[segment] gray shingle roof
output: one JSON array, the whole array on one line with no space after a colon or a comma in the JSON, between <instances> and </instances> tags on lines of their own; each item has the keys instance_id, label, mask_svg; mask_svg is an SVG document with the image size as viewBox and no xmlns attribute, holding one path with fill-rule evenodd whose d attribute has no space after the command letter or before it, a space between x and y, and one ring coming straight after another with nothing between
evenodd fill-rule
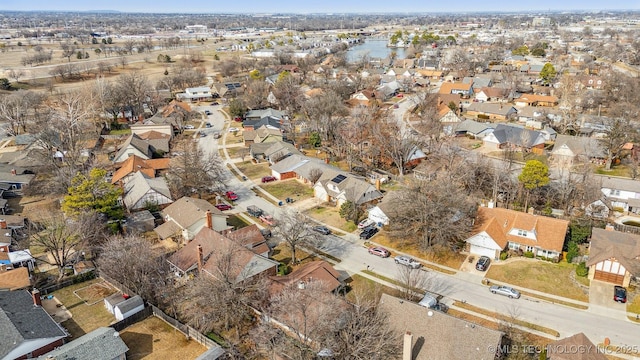
<instances>
[{"instance_id":1,"label":"gray shingle roof","mask_svg":"<svg viewBox=\"0 0 640 360\"><path fill-rule=\"evenodd\" d=\"M185 229L206 216L206 210L211 211L212 215L217 215L224 216L224 214L213 205L206 200L189 197L182 197L163 210L162 213L170 217L180 226Z\"/></svg>"},{"instance_id":2,"label":"gray shingle roof","mask_svg":"<svg viewBox=\"0 0 640 360\"><path fill-rule=\"evenodd\" d=\"M116 307L119 308L121 313L124 314L144 304L144 303L142 299L139 295L136 295L117 304Z\"/></svg>"},{"instance_id":3,"label":"gray shingle roof","mask_svg":"<svg viewBox=\"0 0 640 360\"><path fill-rule=\"evenodd\" d=\"M78 338L39 358L43 360L52 357L57 360L112 360L127 352L129 349L113 328L107 327L101 327Z\"/></svg>"},{"instance_id":4,"label":"gray shingle roof","mask_svg":"<svg viewBox=\"0 0 640 360\"><path fill-rule=\"evenodd\" d=\"M593 228L589 251L590 255L586 265L591 266L608 259L614 258L628 270L632 275L636 276L640 275L640 260L637 259L640 257L640 236L632 234L596 228Z\"/></svg>"},{"instance_id":5,"label":"gray shingle roof","mask_svg":"<svg viewBox=\"0 0 640 360\"><path fill-rule=\"evenodd\" d=\"M541 141L544 142L543 135L538 131L527 129L521 126L512 124L505 124L501 123L496 126L493 134L499 142L500 144L509 143L528 148L537 144Z\"/></svg>"},{"instance_id":6,"label":"gray shingle roof","mask_svg":"<svg viewBox=\"0 0 640 360\"><path fill-rule=\"evenodd\" d=\"M168 198L171 199L171 194L164 178L146 178L142 172L136 172L125 185L123 200L128 209L136 209L135 205L149 192L155 192Z\"/></svg>"},{"instance_id":7,"label":"gray shingle roof","mask_svg":"<svg viewBox=\"0 0 640 360\"><path fill-rule=\"evenodd\" d=\"M19 291L0 291L0 358L3 358L13 350L26 341L38 339L52 339L52 342L56 340L67 336L66 332L50 317L42 307L38 306L34 306L32 296L29 291L25 290Z\"/></svg>"}]
</instances>

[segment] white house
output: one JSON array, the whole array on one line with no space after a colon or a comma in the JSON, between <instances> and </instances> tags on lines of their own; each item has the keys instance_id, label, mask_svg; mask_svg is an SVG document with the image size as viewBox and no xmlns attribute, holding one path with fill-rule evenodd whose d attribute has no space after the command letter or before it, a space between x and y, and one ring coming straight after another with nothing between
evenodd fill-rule
<instances>
[{"instance_id":1,"label":"white house","mask_svg":"<svg viewBox=\"0 0 640 360\"><path fill-rule=\"evenodd\" d=\"M208 100L212 98L211 88L207 86L198 87L186 88L184 93L180 93L175 96L179 100L200 101L204 101Z\"/></svg>"},{"instance_id":2,"label":"white house","mask_svg":"<svg viewBox=\"0 0 640 360\"><path fill-rule=\"evenodd\" d=\"M620 178L614 178L602 176L600 178L602 181L601 191L613 208L619 208L625 211L640 214L640 181Z\"/></svg>"},{"instance_id":3,"label":"white house","mask_svg":"<svg viewBox=\"0 0 640 360\"><path fill-rule=\"evenodd\" d=\"M161 211L165 222L153 230L161 237L162 240L180 234L184 240L190 240L205 226L211 228L216 231L224 231L230 229L226 222L227 216L206 200L188 197L182 197Z\"/></svg>"},{"instance_id":4,"label":"white house","mask_svg":"<svg viewBox=\"0 0 640 360\"><path fill-rule=\"evenodd\" d=\"M173 202L169 189L164 177L149 178L139 171L132 174L124 186L123 202L129 211L141 209L151 205L165 205Z\"/></svg>"}]
</instances>

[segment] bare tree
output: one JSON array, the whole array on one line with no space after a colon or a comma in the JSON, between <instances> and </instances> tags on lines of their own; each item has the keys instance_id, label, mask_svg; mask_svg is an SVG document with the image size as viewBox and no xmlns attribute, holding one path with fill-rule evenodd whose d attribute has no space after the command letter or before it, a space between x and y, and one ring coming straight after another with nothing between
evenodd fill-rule
<instances>
[{"instance_id":1,"label":"bare tree","mask_svg":"<svg viewBox=\"0 0 640 360\"><path fill-rule=\"evenodd\" d=\"M65 220L61 214L51 214L39 223L30 223L29 230L29 239L30 245L35 246L42 247L47 255L47 256L38 260L56 266L58 270L58 280L61 280L65 274L65 268L69 265L74 264L82 250L93 244L101 238L102 234L101 232L102 228L99 224L96 214L86 214L75 220Z\"/></svg>"},{"instance_id":2,"label":"bare tree","mask_svg":"<svg viewBox=\"0 0 640 360\"><path fill-rule=\"evenodd\" d=\"M7 123L11 134L16 135L22 132L27 132L27 126L35 120L37 114L42 107L45 97L44 95L38 92L27 90L19 90L9 94L0 96L0 120Z\"/></svg>"},{"instance_id":3,"label":"bare tree","mask_svg":"<svg viewBox=\"0 0 640 360\"><path fill-rule=\"evenodd\" d=\"M68 41L60 44L62 52L61 55L63 58L67 58L69 63L70 62L70 58L76 54L77 48L75 45Z\"/></svg>"},{"instance_id":4,"label":"bare tree","mask_svg":"<svg viewBox=\"0 0 640 360\"><path fill-rule=\"evenodd\" d=\"M226 174L222 160L217 153L205 154L203 150L199 147L197 142L191 139L186 139L176 145L179 155L171 159L171 168L168 177L172 192L176 197L187 196L197 193L199 196L216 191L221 191L225 188Z\"/></svg>"},{"instance_id":5,"label":"bare tree","mask_svg":"<svg viewBox=\"0 0 640 360\"><path fill-rule=\"evenodd\" d=\"M290 113L293 114L298 112L301 108L304 98L300 87L297 81L293 76L289 75L278 79L272 91L277 100L279 105Z\"/></svg>"},{"instance_id":6,"label":"bare tree","mask_svg":"<svg viewBox=\"0 0 640 360\"><path fill-rule=\"evenodd\" d=\"M260 109L265 108L268 104L267 98L269 94L269 85L263 80L250 80L247 85L244 96L244 101L247 107L254 109Z\"/></svg>"},{"instance_id":7,"label":"bare tree","mask_svg":"<svg viewBox=\"0 0 640 360\"><path fill-rule=\"evenodd\" d=\"M321 95L313 97L305 102L303 106L303 111L307 119L310 123L311 129L321 134L322 139L331 143L335 142L338 136L340 127L344 124L345 118L348 114L348 110L339 95L332 91L328 91Z\"/></svg>"},{"instance_id":8,"label":"bare tree","mask_svg":"<svg viewBox=\"0 0 640 360\"><path fill-rule=\"evenodd\" d=\"M146 239L135 236L122 236L118 235L111 237L99 247L98 267L101 272L133 291L148 301L157 302L164 290L170 273L168 264L159 250L152 248Z\"/></svg>"},{"instance_id":9,"label":"bare tree","mask_svg":"<svg viewBox=\"0 0 640 360\"><path fill-rule=\"evenodd\" d=\"M16 83L18 83L20 78L24 76L25 75L25 71L22 69L12 69L8 71L8 76L16 81Z\"/></svg>"},{"instance_id":10,"label":"bare tree","mask_svg":"<svg viewBox=\"0 0 640 360\"><path fill-rule=\"evenodd\" d=\"M612 119L606 124L604 124L606 128L606 137L600 141L607 153L607 157L605 165L605 170L610 170L613 163L620 158L620 153L621 155L623 145L631 139L631 133L633 128L628 118L617 117Z\"/></svg>"},{"instance_id":11,"label":"bare tree","mask_svg":"<svg viewBox=\"0 0 640 360\"><path fill-rule=\"evenodd\" d=\"M291 252L291 263L294 264L297 262L296 251L299 246L308 245L312 243L316 239L316 235L311 231L312 224L311 220L305 215L293 209L284 209L277 218L277 222L273 228L273 233L284 241L289 245Z\"/></svg>"}]
</instances>

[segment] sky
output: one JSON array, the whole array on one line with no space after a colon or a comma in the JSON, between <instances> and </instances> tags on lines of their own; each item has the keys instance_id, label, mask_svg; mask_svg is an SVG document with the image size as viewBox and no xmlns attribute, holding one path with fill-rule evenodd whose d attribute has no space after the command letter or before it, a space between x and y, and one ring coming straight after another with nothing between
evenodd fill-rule
<instances>
[{"instance_id":1,"label":"sky","mask_svg":"<svg viewBox=\"0 0 640 360\"><path fill-rule=\"evenodd\" d=\"M83 1L75 0L0 0L0 11L71 11L114 10L124 12L165 13L385 13L473 12L477 11L496 12L527 11L598 10L640 9L640 0L608 0L539 0L529 1L507 0L459 0L451 1L385 0L348 1L342 0L235 0L156 0L152 1L134 0Z\"/></svg>"}]
</instances>

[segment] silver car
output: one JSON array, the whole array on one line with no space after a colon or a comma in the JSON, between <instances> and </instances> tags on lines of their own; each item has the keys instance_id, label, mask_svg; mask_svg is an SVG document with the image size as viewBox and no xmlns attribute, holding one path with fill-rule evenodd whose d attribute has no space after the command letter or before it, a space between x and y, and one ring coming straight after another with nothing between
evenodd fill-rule
<instances>
[{"instance_id":1,"label":"silver car","mask_svg":"<svg viewBox=\"0 0 640 360\"><path fill-rule=\"evenodd\" d=\"M419 269L422 265L421 263L410 257L402 255L403 256L396 256L394 260L396 264L398 264L410 267L414 269Z\"/></svg>"},{"instance_id":2,"label":"silver car","mask_svg":"<svg viewBox=\"0 0 640 360\"><path fill-rule=\"evenodd\" d=\"M507 296L510 298L520 298L521 295L519 291L510 287L506 286L501 286L495 285L490 287L490 291L494 294L498 294L502 295Z\"/></svg>"}]
</instances>

